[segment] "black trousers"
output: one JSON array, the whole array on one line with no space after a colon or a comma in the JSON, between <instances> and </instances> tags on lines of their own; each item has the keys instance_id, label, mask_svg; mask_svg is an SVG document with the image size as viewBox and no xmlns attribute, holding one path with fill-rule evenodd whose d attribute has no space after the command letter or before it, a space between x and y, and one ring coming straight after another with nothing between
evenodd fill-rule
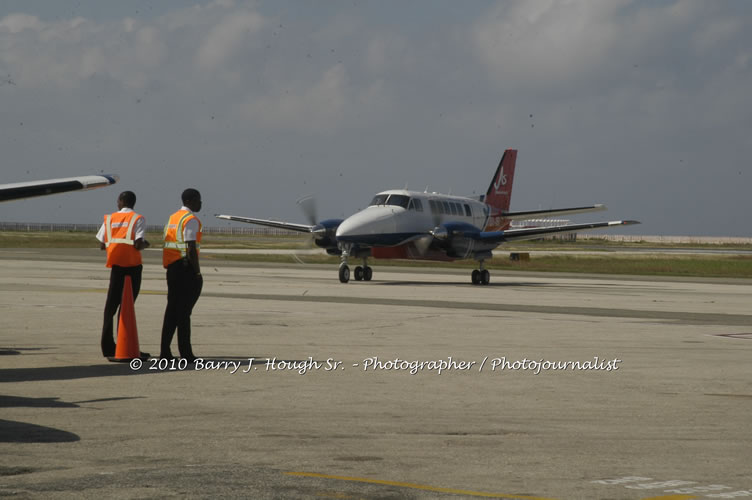
<instances>
[{"instance_id":1,"label":"black trousers","mask_svg":"<svg viewBox=\"0 0 752 500\"><path fill-rule=\"evenodd\" d=\"M190 358L194 356L191 344L191 324L190 319L192 311L202 291L203 281L201 275L196 275L193 269L184 258L167 267L167 275L168 295L162 330L160 357L172 357L170 346L177 327L178 335L178 348L181 357Z\"/></svg>"},{"instance_id":2,"label":"black trousers","mask_svg":"<svg viewBox=\"0 0 752 500\"><path fill-rule=\"evenodd\" d=\"M125 279L126 275L131 277L133 296L135 301L139 294L141 283L143 265L130 267L112 266L108 292L104 310L104 318L102 331L101 346L102 352L104 356L115 356L116 345L113 339L113 319L121 303Z\"/></svg>"}]
</instances>

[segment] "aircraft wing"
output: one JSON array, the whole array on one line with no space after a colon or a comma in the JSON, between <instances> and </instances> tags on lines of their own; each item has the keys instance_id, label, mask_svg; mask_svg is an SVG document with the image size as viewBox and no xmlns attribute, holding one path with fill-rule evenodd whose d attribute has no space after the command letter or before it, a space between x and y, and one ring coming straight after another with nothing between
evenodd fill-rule
<instances>
[{"instance_id":1,"label":"aircraft wing","mask_svg":"<svg viewBox=\"0 0 752 500\"><path fill-rule=\"evenodd\" d=\"M561 233L567 233L617 226L639 224L639 221L629 220L624 221L614 221L563 225L550 227L540 227L513 229L509 229L504 231L484 232L479 232L471 238L478 240L491 243L495 242L499 243L513 241L537 239L550 234Z\"/></svg>"},{"instance_id":2,"label":"aircraft wing","mask_svg":"<svg viewBox=\"0 0 752 500\"><path fill-rule=\"evenodd\" d=\"M507 219L515 220L519 220L541 218L545 218L562 215L568 215L607 210L606 206L602 204L595 204L597 205L579 207L545 210L524 211L512 212L503 212L502 216Z\"/></svg>"},{"instance_id":3,"label":"aircraft wing","mask_svg":"<svg viewBox=\"0 0 752 500\"><path fill-rule=\"evenodd\" d=\"M222 219L253 224L300 232L307 233L313 232L315 226L277 221L252 218L229 215L223 215L217 214L215 217Z\"/></svg>"},{"instance_id":4,"label":"aircraft wing","mask_svg":"<svg viewBox=\"0 0 752 500\"><path fill-rule=\"evenodd\" d=\"M85 176L24 182L0 185L0 202L47 195L80 190L87 190L112 185L119 181L119 177L115 175L93 175L89 176Z\"/></svg>"}]
</instances>

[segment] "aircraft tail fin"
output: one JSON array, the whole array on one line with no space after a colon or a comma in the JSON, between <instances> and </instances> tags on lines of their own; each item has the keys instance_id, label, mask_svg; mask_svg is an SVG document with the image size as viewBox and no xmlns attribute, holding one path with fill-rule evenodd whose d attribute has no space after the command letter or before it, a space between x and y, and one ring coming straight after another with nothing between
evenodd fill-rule
<instances>
[{"instance_id":1,"label":"aircraft tail fin","mask_svg":"<svg viewBox=\"0 0 752 500\"><path fill-rule=\"evenodd\" d=\"M517 154L517 150L511 149L507 149L504 153L497 168L484 199L485 203L497 209L502 212L507 212L510 206L513 181Z\"/></svg>"}]
</instances>

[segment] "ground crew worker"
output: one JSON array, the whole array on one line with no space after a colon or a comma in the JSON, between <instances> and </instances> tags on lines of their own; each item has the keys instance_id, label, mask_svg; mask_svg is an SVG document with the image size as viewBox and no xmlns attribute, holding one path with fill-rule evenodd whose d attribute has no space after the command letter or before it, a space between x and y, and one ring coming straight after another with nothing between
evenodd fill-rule
<instances>
[{"instance_id":1,"label":"ground crew worker","mask_svg":"<svg viewBox=\"0 0 752 500\"><path fill-rule=\"evenodd\" d=\"M143 216L133 211L137 196L131 191L124 191L118 196L117 205L119 211L112 214L105 215L103 223L96 237L100 243L100 248L107 251L106 267L111 268L109 287L105 305L101 344L102 353L106 358L115 356L116 345L113 339L113 318L121 303L125 278L130 275L133 291L134 302L139 293L142 274L142 265L141 250L148 247L149 243L145 239L146 224ZM149 357L148 353L141 352L141 357Z\"/></svg>"},{"instance_id":2,"label":"ground crew worker","mask_svg":"<svg viewBox=\"0 0 752 500\"><path fill-rule=\"evenodd\" d=\"M193 363L196 358L192 350L190 317L194 306L200 296L203 284L199 262L199 250L202 237L202 224L194 213L200 211L202 204L200 192L194 189L186 189L182 194L183 205L180 210L171 215L164 231L163 265L167 270L168 295L162 330L160 358L173 359L170 347L176 328L178 333L178 348L181 357Z\"/></svg>"}]
</instances>

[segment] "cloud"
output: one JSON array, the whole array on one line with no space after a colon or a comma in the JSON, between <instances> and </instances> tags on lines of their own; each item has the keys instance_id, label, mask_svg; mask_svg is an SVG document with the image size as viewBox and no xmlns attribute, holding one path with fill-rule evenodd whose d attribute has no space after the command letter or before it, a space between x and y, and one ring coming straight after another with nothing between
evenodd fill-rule
<instances>
[{"instance_id":1,"label":"cloud","mask_svg":"<svg viewBox=\"0 0 752 500\"><path fill-rule=\"evenodd\" d=\"M38 18L38 17L22 13L18 14L11 14L0 20L0 31L4 31L11 34L16 34L26 29L39 30L43 25Z\"/></svg>"},{"instance_id":2,"label":"cloud","mask_svg":"<svg viewBox=\"0 0 752 500\"><path fill-rule=\"evenodd\" d=\"M336 132L344 126L358 119L366 119L368 113L378 114L378 103L384 99L380 83L377 81L364 88L359 88L351 84L346 68L340 63L325 70L316 81L310 82L302 81L282 83L274 92L250 95L241 109L243 121L252 121L263 128L274 129L287 129L316 134L328 134Z\"/></svg>"},{"instance_id":3,"label":"cloud","mask_svg":"<svg viewBox=\"0 0 752 500\"><path fill-rule=\"evenodd\" d=\"M120 23L100 24L79 17L69 20L43 22L33 16L12 15L0 20L0 66L8 73L12 74L17 84L27 89L70 90L78 88L83 82L95 75L105 76L121 83L127 87L144 87L149 79L149 74L162 65L167 56L167 47L159 30L155 26L141 25L129 18Z\"/></svg>"},{"instance_id":4,"label":"cloud","mask_svg":"<svg viewBox=\"0 0 752 500\"><path fill-rule=\"evenodd\" d=\"M627 84L633 83L637 68L648 69L656 80L685 73L692 70L698 62L708 69L729 63L733 58L733 40L743 34L750 22L743 22L731 12L718 12L717 3L688 1L672 2L640 2L629 0L594 2L583 0L526 0L503 3L493 8L475 24L469 36L477 59L500 87L511 90L532 89L545 92L554 88L574 93L608 90L619 85L619 80L628 79ZM732 51L714 60L700 59L707 51L723 44Z\"/></svg>"},{"instance_id":5,"label":"cloud","mask_svg":"<svg viewBox=\"0 0 752 500\"><path fill-rule=\"evenodd\" d=\"M263 28L265 21L263 17L256 12L248 11L233 13L225 17L211 29L204 39L198 51L197 58L197 63L200 69L208 71L221 67L238 51L243 49L252 40L251 36Z\"/></svg>"}]
</instances>

